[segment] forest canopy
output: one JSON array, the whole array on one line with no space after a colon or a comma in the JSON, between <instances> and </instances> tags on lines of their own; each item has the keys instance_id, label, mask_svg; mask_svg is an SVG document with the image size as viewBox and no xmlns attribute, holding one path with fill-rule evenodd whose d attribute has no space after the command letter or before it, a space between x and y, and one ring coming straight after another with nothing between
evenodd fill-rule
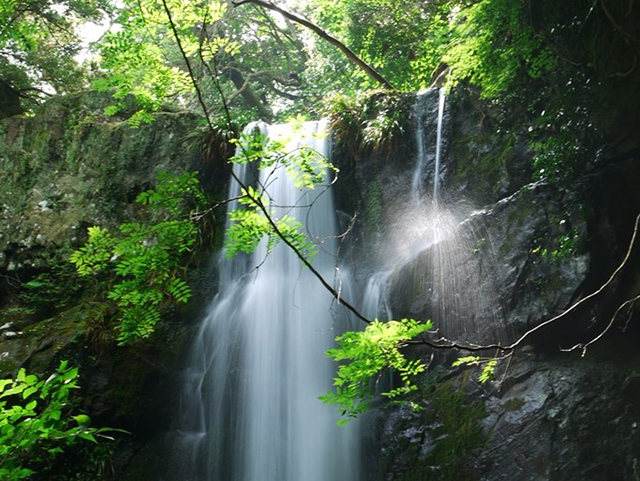
<instances>
[{"instance_id":1,"label":"forest canopy","mask_svg":"<svg viewBox=\"0 0 640 481\"><path fill-rule=\"evenodd\" d=\"M638 35L627 1L609 0L567 2L491 0L467 1L323 0L278 2L215 0L199 3L182 0L127 0L120 2L109 0L8 0L0 5L0 86L2 90L1 117L28 110L52 94L71 92L91 87L112 92L116 101L106 112L113 115L125 109L125 104L132 95L139 108L131 123L150 121L149 113L168 105L197 110L204 108L222 122L224 103L231 107L238 123L257 118L271 121L300 113L319 115L331 92L352 95L381 86L334 45L302 24L267 7L274 6L308 21L349 48L360 60L379 73L395 90L412 91L428 88L444 71L449 86L464 80L479 88L483 97L493 98L517 85L558 88L575 76L590 77L594 72L605 78L626 73L637 59ZM80 63L77 55L83 47L78 28L87 22L111 23L111 28L90 48L92 56Z\"/></svg>"}]
</instances>

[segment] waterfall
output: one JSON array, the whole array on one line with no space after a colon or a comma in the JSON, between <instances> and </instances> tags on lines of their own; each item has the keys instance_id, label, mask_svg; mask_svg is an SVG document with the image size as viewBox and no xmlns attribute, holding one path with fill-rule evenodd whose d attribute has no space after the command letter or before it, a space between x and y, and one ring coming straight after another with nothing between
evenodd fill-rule
<instances>
[{"instance_id":1,"label":"waterfall","mask_svg":"<svg viewBox=\"0 0 640 481\"><path fill-rule=\"evenodd\" d=\"M321 404L317 397L330 389L336 368L323 352L331 346L336 333L336 315L332 312L333 298L282 242L269 253L263 242L252 255L242 255L220 261L220 288L192 346L181 405L181 417L176 451L175 479L183 481L328 481L332 480L357 481L359 477L357 422L345 427L335 426L338 418L335 408ZM302 194L282 170L275 165L260 172L260 185L267 186L274 203L274 216L286 214L297 218L305 224L312 238L322 241L313 265L326 279L333 279L336 229L331 191L318 187L310 194ZM307 122L297 134L287 126L250 125L249 130L259 129L270 137L280 139L293 138L286 147L290 153L304 144L327 156L328 142L315 136L324 129L320 122ZM244 165L234 165L234 175L244 183L251 183L251 169ZM231 181L229 198L239 194L238 182ZM232 202L228 208L233 209L238 205Z\"/></svg>"},{"instance_id":2,"label":"waterfall","mask_svg":"<svg viewBox=\"0 0 640 481\"><path fill-rule=\"evenodd\" d=\"M425 121L434 120L428 118L432 111L434 89L417 92L413 110L416 152L415 163L411 178L411 198L410 209L399 216L400 220L397 231L401 233L399 241L395 242L394 255L389 257L392 261L391 265L384 266L382 270L373 274L368 280L365 288L361 305L361 312L369 318L392 319L393 315L391 311L389 299L389 283L394 268L413 259L426 248L442 240L447 234L442 230L439 222L434 222L439 216L438 202L442 135L445 101L445 88L440 88L438 95L438 107L437 111L435 145L426 145ZM431 160L433 164L433 180L434 184L432 202L427 226L425 225L424 190L423 186L426 169Z\"/></svg>"},{"instance_id":3,"label":"waterfall","mask_svg":"<svg viewBox=\"0 0 640 481\"><path fill-rule=\"evenodd\" d=\"M439 198L440 172L440 162L442 142L442 129L444 113L445 99L445 88L441 87L439 91L437 126L436 149L434 165L434 180L433 201L437 209Z\"/></svg>"},{"instance_id":4,"label":"waterfall","mask_svg":"<svg viewBox=\"0 0 640 481\"><path fill-rule=\"evenodd\" d=\"M415 202L419 202L422 196L422 185L424 170L427 161L427 157L425 153L425 147L424 130L423 115L426 102L428 98L426 94L430 91L426 90L418 93L416 99L413 109L413 114L415 131L416 145L416 163L412 176L411 191L412 197Z\"/></svg>"},{"instance_id":5,"label":"waterfall","mask_svg":"<svg viewBox=\"0 0 640 481\"><path fill-rule=\"evenodd\" d=\"M426 145L425 138L425 117L430 114L429 107L431 108L433 89L422 91L417 93L413 109L413 114L416 144L416 155L415 166L412 174L411 189L412 200L417 203L423 200L424 192L423 185L425 170L430 159L433 158L433 202L436 207L438 203L440 186L440 169L442 146L442 133L446 95L446 88L440 88L438 92L438 105L436 121L436 138L433 146ZM429 147L435 148L435 156L427 154Z\"/></svg>"},{"instance_id":6,"label":"waterfall","mask_svg":"<svg viewBox=\"0 0 640 481\"><path fill-rule=\"evenodd\" d=\"M371 276L368 281L364 293L360 311L366 317L370 319L389 320L393 318L389 303L389 283L390 277L393 272L392 270L378 272Z\"/></svg>"},{"instance_id":7,"label":"waterfall","mask_svg":"<svg viewBox=\"0 0 640 481\"><path fill-rule=\"evenodd\" d=\"M430 318L445 337L466 342L480 342L484 340L509 339L509 328L488 331L485 325L498 326L505 323L499 310L498 294L495 288L492 258L496 256L491 251L491 244L478 217L473 215L473 208L461 198L452 203L442 198L441 185L442 181L443 139L446 100L444 88L440 88L436 99L434 89L418 93L414 107L416 142L416 159L411 181L411 202L407 202L404 211L396 213L391 245L395 253L394 278L406 278L401 283L413 290L414 302L411 312L402 315ZM422 186L430 174L433 180L433 189L430 203ZM397 289L385 295L403 296L403 292Z\"/></svg>"},{"instance_id":8,"label":"waterfall","mask_svg":"<svg viewBox=\"0 0 640 481\"><path fill-rule=\"evenodd\" d=\"M443 193L443 171L446 166L446 103L445 88L426 90L417 94L413 109L415 140L415 161L410 176L411 189L406 199L390 207L391 228L379 247L383 261L367 282L360 308L369 316L387 319L397 316L430 319L445 337L458 341L479 342L486 340L503 340L509 337L509 329L495 330L495 326L504 325L494 281L494 266L490 240L484 231L479 216L473 216L473 207L458 197L453 203ZM391 313L392 309L399 306L401 311ZM431 180L434 189L427 189ZM489 333L486 325L494 326Z\"/></svg>"}]
</instances>

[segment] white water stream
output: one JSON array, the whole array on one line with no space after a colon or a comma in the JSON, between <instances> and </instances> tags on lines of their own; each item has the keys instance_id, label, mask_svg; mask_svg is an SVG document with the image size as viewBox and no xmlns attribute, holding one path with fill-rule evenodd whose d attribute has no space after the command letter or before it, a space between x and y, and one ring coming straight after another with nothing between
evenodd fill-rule
<instances>
[{"instance_id":1,"label":"white water stream","mask_svg":"<svg viewBox=\"0 0 640 481\"><path fill-rule=\"evenodd\" d=\"M262 243L254 253L220 261L220 287L192 348L182 403L179 442L175 452L179 459L175 477L183 481L358 481L360 472L357 422L345 427L335 426L338 418L335 407L323 405L317 398L330 389L336 367L325 355L336 334L336 319L332 312L332 297L285 245L281 244L267 255L266 243ZM273 208L276 217L286 214L296 217L306 225L313 239L323 240L313 266L327 279L333 279L336 246L331 237L336 235L335 214L330 191L316 187L313 196L303 197L282 169L261 171L260 180L279 207ZM303 143L324 155L328 154L327 141L314 136L324 128L319 122L307 122L300 133L294 133L286 126L252 125L273 138L296 137L288 145L288 151L294 151ZM245 165L234 165L234 174L245 183L252 183L250 169ZM231 181L229 198L237 196L240 189L236 181ZM291 206L314 204L310 209L299 209ZM232 203L228 208L235 209L238 203Z\"/></svg>"},{"instance_id":2,"label":"white water stream","mask_svg":"<svg viewBox=\"0 0 640 481\"><path fill-rule=\"evenodd\" d=\"M397 233L400 241L394 243L392 259L395 261L385 266L385 270L378 271L368 279L361 306L362 313L370 318L378 318L382 320L393 319L389 299L389 288L390 278L395 268L414 259L423 250L445 239L450 233L452 226L449 218L439 208L440 184L440 170L442 150L442 136L445 102L446 102L445 89L441 88L438 93L438 102L435 145L425 145L425 121L433 119L425 119L433 102L433 90L426 90L418 93L413 109L416 145L415 165L411 176L411 201L406 212L400 213ZM430 206L424 207L428 202L423 188L426 169L431 161L433 165L433 188Z\"/></svg>"}]
</instances>

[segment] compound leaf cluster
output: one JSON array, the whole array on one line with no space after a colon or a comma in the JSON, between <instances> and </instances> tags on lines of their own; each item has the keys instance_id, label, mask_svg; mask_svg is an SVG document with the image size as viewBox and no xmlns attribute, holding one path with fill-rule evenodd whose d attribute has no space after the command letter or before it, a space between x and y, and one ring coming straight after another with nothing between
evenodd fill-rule
<instances>
[{"instance_id":1,"label":"compound leaf cluster","mask_svg":"<svg viewBox=\"0 0 640 481\"><path fill-rule=\"evenodd\" d=\"M336 338L339 348L327 350L327 356L337 361L347 361L339 366L337 376L334 380L335 391L331 391L319 398L325 403L338 406L338 410L347 418L341 420L340 425L369 409L371 400L375 393L374 381L385 371L391 370L398 374L400 379L400 386L380 394L392 399L418 389L412 382L415 376L426 370L426 365L420 360L408 360L401 351L406 342L433 327L431 322L421 323L412 319L403 319L398 321L383 322L375 320L362 331L347 332Z\"/></svg>"},{"instance_id":2,"label":"compound leaf cluster","mask_svg":"<svg viewBox=\"0 0 640 481\"><path fill-rule=\"evenodd\" d=\"M150 222L134 222L122 224L118 235L98 226L89 228L87 243L72 254L70 260L75 264L79 274L84 276L108 270L116 279L106 297L114 303L118 311L118 341L123 344L151 336L164 308L170 301L186 303L192 295L190 288L182 278L182 267L185 255L192 250L198 238L199 230L194 220L190 219L187 198L197 205L205 201L205 196L199 188L196 173L184 173L180 175L162 174L158 176L159 183L157 187L142 193L137 197L137 202L150 207L152 213Z\"/></svg>"},{"instance_id":3,"label":"compound leaf cluster","mask_svg":"<svg viewBox=\"0 0 640 481\"><path fill-rule=\"evenodd\" d=\"M113 429L90 427L90 418L83 414L74 415L70 401L71 391L78 388L78 369L69 366L67 362L63 360L54 374L43 380L21 368L14 379L0 379L0 480L15 481L27 478L34 474L34 462L39 459L52 459L66 447L81 439L97 442L96 437L111 438L102 434Z\"/></svg>"}]
</instances>

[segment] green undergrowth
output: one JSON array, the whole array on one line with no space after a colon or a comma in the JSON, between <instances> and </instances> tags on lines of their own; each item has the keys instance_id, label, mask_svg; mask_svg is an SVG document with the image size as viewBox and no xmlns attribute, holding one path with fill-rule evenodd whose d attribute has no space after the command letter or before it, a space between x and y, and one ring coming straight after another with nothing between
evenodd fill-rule
<instances>
[{"instance_id":1,"label":"green undergrowth","mask_svg":"<svg viewBox=\"0 0 640 481\"><path fill-rule=\"evenodd\" d=\"M329 116L332 134L339 144L337 148L344 146L354 162L373 153L381 154L385 158L389 158L396 153L402 144L404 136L410 129L410 114L414 99L414 94L374 91L367 93L360 93L352 95L336 94L330 99L325 113Z\"/></svg>"}]
</instances>

